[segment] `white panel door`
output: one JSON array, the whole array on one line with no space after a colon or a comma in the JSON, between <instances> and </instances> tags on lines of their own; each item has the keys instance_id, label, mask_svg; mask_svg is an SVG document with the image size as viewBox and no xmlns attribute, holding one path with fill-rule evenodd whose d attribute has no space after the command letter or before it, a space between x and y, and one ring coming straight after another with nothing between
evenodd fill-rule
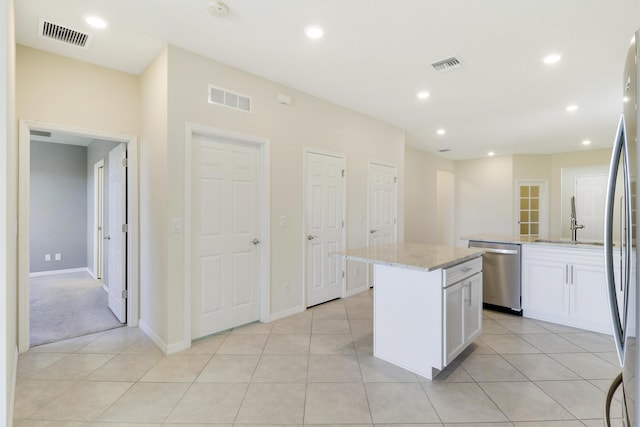
<instances>
[{"instance_id":1,"label":"white panel door","mask_svg":"<svg viewBox=\"0 0 640 427\"><path fill-rule=\"evenodd\" d=\"M396 188L397 172L395 167L386 166L374 163L369 163L369 207L368 211L369 215L369 246L375 246L392 243L396 243Z\"/></svg>"},{"instance_id":2,"label":"white panel door","mask_svg":"<svg viewBox=\"0 0 640 427\"><path fill-rule=\"evenodd\" d=\"M261 162L260 149L256 146L215 140L207 137L194 136L192 142L191 266L192 290L191 310L192 316L192 339L194 339L258 320L260 316L260 276L261 254L260 250L262 205L260 192Z\"/></svg>"},{"instance_id":3,"label":"white panel door","mask_svg":"<svg viewBox=\"0 0 640 427\"><path fill-rule=\"evenodd\" d=\"M576 216L579 224L586 226L577 230L578 240L584 240L589 239L602 240L604 231L604 217L607 182L607 175L588 175L575 177L575 190Z\"/></svg>"},{"instance_id":4,"label":"white panel door","mask_svg":"<svg viewBox=\"0 0 640 427\"><path fill-rule=\"evenodd\" d=\"M307 297L307 306L313 306L342 296L343 281L342 272L342 260L337 258L329 258L328 253L343 250L344 234L344 216L343 203L345 162L343 158L308 152L306 156L306 232L305 236L306 252L305 276Z\"/></svg>"},{"instance_id":5,"label":"white panel door","mask_svg":"<svg viewBox=\"0 0 640 427\"><path fill-rule=\"evenodd\" d=\"M369 181L368 210L368 246L375 246L397 242L396 221L396 201L397 169L391 166L383 165L371 162L369 165L368 177ZM369 284L373 287L373 270L372 265L369 265Z\"/></svg>"},{"instance_id":6,"label":"white panel door","mask_svg":"<svg viewBox=\"0 0 640 427\"><path fill-rule=\"evenodd\" d=\"M108 234L107 238L108 244L108 306L122 323L126 323L126 244L127 240L126 225L126 145L122 143L109 152L108 176L109 188L109 203Z\"/></svg>"}]
</instances>

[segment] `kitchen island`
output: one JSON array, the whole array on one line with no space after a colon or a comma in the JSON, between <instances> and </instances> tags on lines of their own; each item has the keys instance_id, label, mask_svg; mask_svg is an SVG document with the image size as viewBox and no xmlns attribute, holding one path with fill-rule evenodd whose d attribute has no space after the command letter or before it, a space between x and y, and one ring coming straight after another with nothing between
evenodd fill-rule
<instances>
[{"instance_id":1,"label":"kitchen island","mask_svg":"<svg viewBox=\"0 0 640 427\"><path fill-rule=\"evenodd\" d=\"M452 247L398 243L350 250L331 254L349 260L371 263L374 269L374 307L373 348L374 356L413 372L426 378L431 379L454 359L481 333L482 321L482 250Z\"/></svg>"}]
</instances>

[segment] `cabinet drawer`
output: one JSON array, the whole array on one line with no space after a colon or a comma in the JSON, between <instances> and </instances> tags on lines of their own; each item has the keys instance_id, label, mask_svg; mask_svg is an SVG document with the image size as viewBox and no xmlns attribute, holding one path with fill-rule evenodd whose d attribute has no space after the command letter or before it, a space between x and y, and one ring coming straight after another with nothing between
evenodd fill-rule
<instances>
[{"instance_id":1,"label":"cabinet drawer","mask_svg":"<svg viewBox=\"0 0 640 427\"><path fill-rule=\"evenodd\" d=\"M473 259L448 268L444 270L443 287L447 287L482 271L482 257L478 257Z\"/></svg>"}]
</instances>

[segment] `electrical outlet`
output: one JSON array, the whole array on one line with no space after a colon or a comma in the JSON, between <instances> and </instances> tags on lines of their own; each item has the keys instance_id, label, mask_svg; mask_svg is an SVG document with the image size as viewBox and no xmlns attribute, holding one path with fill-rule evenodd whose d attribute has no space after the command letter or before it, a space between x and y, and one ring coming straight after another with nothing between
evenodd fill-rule
<instances>
[{"instance_id":1,"label":"electrical outlet","mask_svg":"<svg viewBox=\"0 0 640 427\"><path fill-rule=\"evenodd\" d=\"M60 261L61 259L61 253L56 253L55 255L55 259L56 261Z\"/></svg>"},{"instance_id":2,"label":"electrical outlet","mask_svg":"<svg viewBox=\"0 0 640 427\"><path fill-rule=\"evenodd\" d=\"M279 225L280 227L284 227L288 225L287 217L285 216L280 216L279 221Z\"/></svg>"},{"instance_id":3,"label":"electrical outlet","mask_svg":"<svg viewBox=\"0 0 640 427\"><path fill-rule=\"evenodd\" d=\"M51 254L45 254L44 259L46 261L51 261Z\"/></svg>"}]
</instances>

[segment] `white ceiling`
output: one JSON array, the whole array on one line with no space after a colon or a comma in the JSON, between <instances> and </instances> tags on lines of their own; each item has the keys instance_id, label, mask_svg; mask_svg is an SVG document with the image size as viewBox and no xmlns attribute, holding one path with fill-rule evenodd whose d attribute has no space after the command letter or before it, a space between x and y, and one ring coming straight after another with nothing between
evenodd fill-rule
<instances>
[{"instance_id":1,"label":"white ceiling","mask_svg":"<svg viewBox=\"0 0 640 427\"><path fill-rule=\"evenodd\" d=\"M139 75L167 42L406 129L409 144L436 154L441 149L451 149L442 156L455 160L481 157L494 150L496 154L553 153L610 147L622 107L622 66L633 32L640 27L640 0L395 0L225 0L231 14L221 19L206 13L210 0L16 0L16 39L20 44ZM95 35L87 50L38 37L38 23L41 18ZM437 73L430 64L457 54L464 62L463 68ZM324 26L325 38L313 41L304 37L303 28L311 23ZM91 29L83 20L90 14L101 15L110 25L104 30ZM543 65L542 57L551 52L560 52L564 59L554 66ZM432 94L427 100L418 100L414 94L423 88ZM580 105L575 113L566 113L565 107L570 104ZM444 136L435 135L438 127L448 130ZM585 138L593 142L587 149L580 144Z\"/></svg>"}]
</instances>

